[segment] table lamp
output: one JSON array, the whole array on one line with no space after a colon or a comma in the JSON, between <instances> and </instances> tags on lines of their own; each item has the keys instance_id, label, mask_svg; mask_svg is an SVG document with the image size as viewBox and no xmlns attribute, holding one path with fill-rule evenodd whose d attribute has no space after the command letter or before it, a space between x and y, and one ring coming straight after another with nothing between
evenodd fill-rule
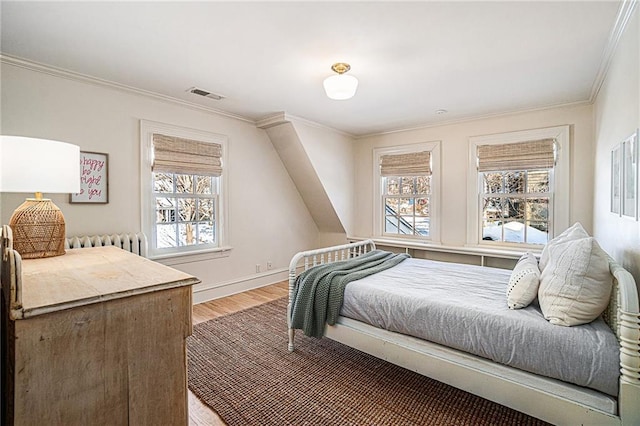
<instances>
[{"instance_id":1,"label":"table lamp","mask_svg":"<svg viewBox=\"0 0 640 426\"><path fill-rule=\"evenodd\" d=\"M13 246L23 258L29 259L51 257L65 254L64 241L66 234L64 217L61 211L51 200L42 197L42 193L76 193L80 191L80 159L78 146L62 142L42 139L2 135L0 139L0 192L35 192L35 198L29 198L14 211L9 224L13 232Z\"/></svg>"}]
</instances>

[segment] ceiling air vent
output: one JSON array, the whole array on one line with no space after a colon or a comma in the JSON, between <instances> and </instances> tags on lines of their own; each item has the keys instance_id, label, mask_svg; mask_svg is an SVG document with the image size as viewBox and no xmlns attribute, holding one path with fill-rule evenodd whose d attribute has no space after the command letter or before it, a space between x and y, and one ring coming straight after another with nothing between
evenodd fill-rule
<instances>
[{"instance_id":1,"label":"ceiling air vent","mask_svg":"<svg viewBox=\"0 0 640 426\"><path fill-rule=\"evenodd\" d=\"M212 93L202 89L195 87L193 87L187 90L187 92L195 94L201 96L210 98L216 100L221 100L225 98L224 96L218 94Z\"/></svg>"}]
</instances>

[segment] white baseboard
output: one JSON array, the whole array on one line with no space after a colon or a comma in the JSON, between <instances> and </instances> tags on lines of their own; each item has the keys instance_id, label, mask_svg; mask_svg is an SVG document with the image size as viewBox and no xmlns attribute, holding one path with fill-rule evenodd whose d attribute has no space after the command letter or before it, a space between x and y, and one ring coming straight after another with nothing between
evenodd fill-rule
<instances>
[{"instance_id":1,"label":"white baseboard","mask_svg":"<svg viewBox=\"0 0 640 426\"><path fill-rule=\"evenodd\" d=\"M194 287L193 292L193 303L197 304L238 293L288 280L288 269L284 268L282 269L272 270L267 272L226 282L212 284L202 283Z\"/></svg>"}]
</instances>

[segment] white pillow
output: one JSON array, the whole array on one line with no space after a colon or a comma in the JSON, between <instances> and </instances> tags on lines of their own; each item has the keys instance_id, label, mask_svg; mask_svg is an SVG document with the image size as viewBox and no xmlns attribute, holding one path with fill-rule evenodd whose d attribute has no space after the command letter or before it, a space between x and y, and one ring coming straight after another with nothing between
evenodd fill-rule
<instances>
[{"instance_id":1,"label":"white pillow","mask_svg":"<svg viewBox=\"0 0 640 426\"><path fill-rule=\"evenodd\" d=\"M537 296L540 279L540 272L538 268L538 261L532 253L525 253L518 261L513 270L510 277L507 289L507 300L509 309L519 309L527 307Z\"/></svg>"},{"instance_id":2,"label":"white pillow","mask_svg":"<svg viewBox=\"0 0 640 426\"><path fill-rule=\"evenodd\" d=\"M599 316L608 305L612 288L612 277L609 270L608 256L591 236L589 237L553 245L549 249L549 262L542 272L538 296L540 307L545 318L553 324L567 326L579 325L591 322Z\"/></svg>"},{"instance_id":3,"label":"white pillow","mask_svg":"<svg viewBox=\"0 0 640 426\"><path fill-rule=\"evenodd\" d=\"M564 243L570 241L589 237L588 233L587 233L579 222L577 222L559 235L548 242L543 249L540 257L539 266L541 273L545 268L549 260L549 249L555 245Z\"/></svg>"}]
</instances>

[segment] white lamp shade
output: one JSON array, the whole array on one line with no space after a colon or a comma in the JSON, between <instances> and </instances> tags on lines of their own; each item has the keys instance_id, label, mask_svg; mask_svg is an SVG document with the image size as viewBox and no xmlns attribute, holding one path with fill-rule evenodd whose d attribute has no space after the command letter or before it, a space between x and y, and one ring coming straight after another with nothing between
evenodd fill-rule
<instances>
[{"instance_id":1,"label":"white lamp shade","mask_svg":"<svg viewBox=\"0 0 640 426\"><path fill-rule=\"evenodd\" d=\"M338 74L326 78L323 83L327 95L330 99L339 100L344 100L349 99L355 95L359 81L354 76L342 74Z\"/></svg>"},{"instance_id":2,"label":"white lamp shade","mask_svg":"<svg viewBox=\"0 0 640 426\"><path fill-rule=\"evenodd\" d=\"M80 150L78 146L67 143L49 140L14 136L0 136L0 192L49 193L76 193L80 191Z\"/></svg>"}]
</instances>

